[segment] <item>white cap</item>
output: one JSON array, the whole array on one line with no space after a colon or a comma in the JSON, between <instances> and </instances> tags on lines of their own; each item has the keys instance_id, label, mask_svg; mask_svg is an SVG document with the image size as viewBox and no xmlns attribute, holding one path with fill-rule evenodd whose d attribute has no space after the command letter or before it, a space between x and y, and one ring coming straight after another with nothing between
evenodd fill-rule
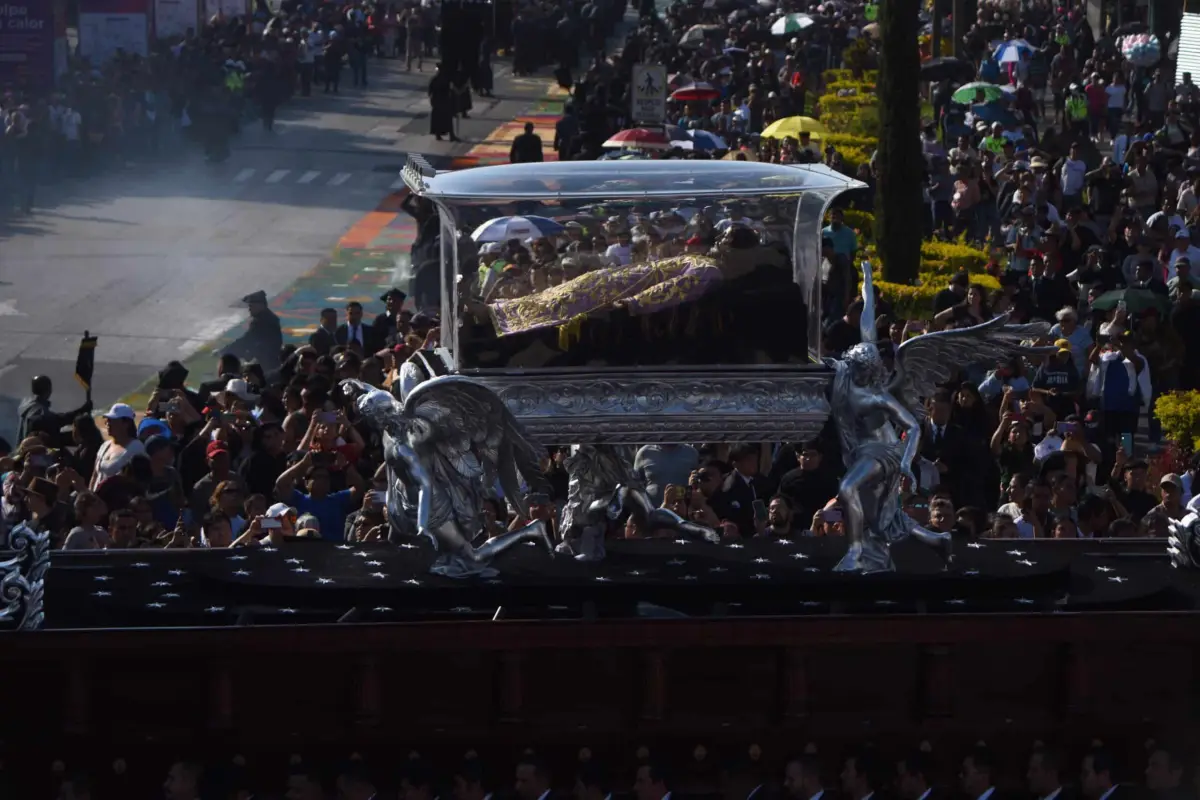
<instances>
[{"instance_id":1,"label":"white cap","mask_svg":"<svg viewBox=\"0 0 1200 800\"><path fill-rule=\"evenodd\" d=\"M296 513L295 509L284 503L276 503L269 507L266 512L265 516L274 519L279 519L287 515Z\"/></svg>"},{"instance_id":2,"label":"white cap","mask_svg":"<svg viewBox=\"0 0 1200 800\"><path fill-rule=\"evenodd\" d=\"M107 419L126 419L133 420L136 418L136 414L130 405L123 403L115 403L107 413L102 416Z\"/></svg>"},{"instance_id":3,"label":"white cap","mask_svg":"<svg viewBox=\"0 0 1200 800\"><path fill-rule=\"evenodd\" d=\"M249 384L243 379L239 378L235 378L228 381L222 392L233 394L244 402L251 403L256 402L259 396L250 390ZM221 392L216 392L213 394L218 394Z\"/></svg>"}]
</instances>

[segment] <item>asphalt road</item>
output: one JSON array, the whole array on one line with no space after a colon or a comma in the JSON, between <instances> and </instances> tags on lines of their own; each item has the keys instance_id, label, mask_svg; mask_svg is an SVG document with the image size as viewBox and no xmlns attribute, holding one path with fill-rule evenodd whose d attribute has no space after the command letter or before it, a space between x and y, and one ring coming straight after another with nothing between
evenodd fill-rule
<instances>
[{"instance_id":1,"label":"asphalt road","mask_svg":"<svg viewBox=\"0 0 1200 800\"><path fill-rule=\"evenodd\" d=\"M79 339L86 329L99 338L93 399L98 408L132 391L170 359L185 359L246 317L238 299L258 288L276 296L330 252L342 234L392 191L407 152L421 152L439 159L462 155L544 95L548 79L511 79L508 64L496 64L496 99L477 99L470 120L460 120L462 144L437 143L427 132L429 107L425 92L430 72L408 74L394 61L373 61L369 89L342 88L341 95L297 98L283 109L272 135L252 126L233 140L233 154L225 164L208 165L194 146L179 144L157 159L145 158L90 180L49 187L41 191L34 214L0 219L0 433L11 439L16 429L16 406L35 374L47 374L55 381L54 407L64 410L83 402L83 391L72 378Z\"/></svg>"}]
</instances>

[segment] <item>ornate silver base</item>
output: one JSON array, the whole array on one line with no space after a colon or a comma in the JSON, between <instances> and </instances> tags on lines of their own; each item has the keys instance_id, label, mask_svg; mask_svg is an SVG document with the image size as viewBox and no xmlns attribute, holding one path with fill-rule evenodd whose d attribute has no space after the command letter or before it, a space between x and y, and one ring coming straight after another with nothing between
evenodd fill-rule
<instances>
[{"instance_id":1,"label":"ornate silver base","mask_svg":"<svg viewBox=\"0 0 1200 800\"><path fill-rule=\"evenodd\" d=\"M35 630L44 626L44 578L49 565L49 532L39 533L21 524L9 533L9 551L12 555L0 561L0 624L15 624L15 630Z\"/></svg>"}]
</instances>

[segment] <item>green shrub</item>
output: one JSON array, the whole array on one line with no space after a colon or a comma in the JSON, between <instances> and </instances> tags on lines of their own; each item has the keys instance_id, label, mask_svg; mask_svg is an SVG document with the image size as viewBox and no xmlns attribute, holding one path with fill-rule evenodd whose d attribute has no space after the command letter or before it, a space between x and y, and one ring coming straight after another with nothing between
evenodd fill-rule
<instances>
[{"instance_id":1,"label":"green shrub","mask_svg":"<svg viewBox=\"0 0 1200 800\"><path fill-rule=\"evenodd\" d=\"M1162 395L1154 403L1154 413L1161 423L1164 435L1168 439L1177 443L1180 447L1193 452L1200 448L1200 391L1179 391Z\"/></svg>"}]
</instances>

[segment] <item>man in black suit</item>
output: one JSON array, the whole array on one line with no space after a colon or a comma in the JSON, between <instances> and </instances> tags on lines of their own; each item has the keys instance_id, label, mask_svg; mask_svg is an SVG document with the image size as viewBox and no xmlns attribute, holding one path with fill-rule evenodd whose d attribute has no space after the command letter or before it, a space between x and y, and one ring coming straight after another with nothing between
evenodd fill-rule
<instances>
[{"instance_id":1,"label":"man in black suit","mask_svg":"<svg viewBox=\"0 0 1200 800\"><path fill-rule=\"evenodd\" d=\"M636 773L633 789L635 800L670 800L671 794L669 783L666 773L659 765L651 763L641 764Z\"/></svg>"},{"instance_id":2,"label":"man in black suit","mask_svg":"<svg viewBox=\"0 0 1200 800\"><path fill-rule=\"evenodd\" d=\"M357 346L358 351L363 354L371 354L375 353L372 327L362 321L363 317L363 308L360 302L352 301L346 305L346 322L338 326L335 333L336 344L353 350Z\"/></svg>"},{"instance_id":3,"label":"man in black suit","mask_svg":"<svg viewBox=\"0 0 1200 800\"><path fill-rule=\"evenodd\" d=\"M337 779L338 796L344 800L375 800L377 793L370 773L360 760L346 765L341 771Z\"/></svg>"},{"instance_id":4,"label":"man in black suit","mask_svg":"<svg viewBox=\"0 0 1200 800\"><path fill-rule=\"evenodd\" d=\"M515 792L520 800L550 800L550 785L551 777L549 769L543 761L532 755L526 755L517 763L515 778Z\"/></svg>"},{"instance_id":5,"label":"man in black suit","mask_svg":"<svg viewBox=\"0 0 1200 800\"><path fill-rule=\"evenodd\" d=\"M790 800L833 800L832 793L825 789L821 777L821 768L818 759L813 755L806 754L790 759L785 766L784 788Z\"/></svg>"},{"instance_id":6,"label":"man in black suit","mask_svg":"<svg viewBox=\"0 0 1200 800\"><path fill-rule=\"evenodd\" d=\"M864 748L853 752L845 758L840 778L842 795L850 800L873 800L877 789L884 779L878 757L872 749Z\"/></svg>"},{"instance_id":7,"label":"man in black suit","mask_svg":"<svg viewBox=\"0 0 1200 800\"><path fill-rule=\"evenodd\" d=\"M754 501L761 501L765 505L771 496L758 473L760 451L758 446L750 444L736 446L730 453L730 462L733 469L726 477L711 503L720 520L735 523L742 538L749 538L756 534Z\"/></svg>"},{"instance_id":8,"label":"man in black suit","mask_svg":"<svg viewBox=\"0 0 1200 800\"><path fill-rule=\"evenodd\" d=\"M1028 786L1035 800L1070 800L1070 794L1064 791L1061 773L1063 763L1059 754L1047 748L1042 747L1034 750L1030 757L1027 772Z\"/></svg>"},{"instance_id":9,"label":"man in black suit","mask_svg":"<svg viewBox=\"0 0 1200 800\"><path fill-rule=\"evenodd\" d=\"M961 464L961 455L963 444L963 432L961 427L951 422L952 400L950 393L944 390L938 390L928 404L928 417L922 425L920 448L920 455L934 465L940 476L939 483L953 491L956 483L955 477ZM934 487L921 487L929 490Z\"/></svg>"},{"instance_id":10,"label":"man in black suit","mask_svg":"<svg viewBox=\"0 0 1200 800\"><path fill-rule=\"evenodd\" d=\"M386 310L377 315L371 327L376 340L376 348L381 349L388 344L388 339L396 333L397 327L397 316L400 312L407 297L405 293L399 289L392 287L381 296L380 300L385 303Z\"/></svg>"},{"instance_id":11,"label":"man in black suit","mask_svg":"<svg viewBox=\"0 0 1200 800\"><path fill-rule=\"evenodd\" d=\"M320 322L318 328L309 336L309 343L316 351L319 356L328 355L337 344L336 333L338 325L337 320L337 311L333 308L324 308L320 313Z\"/></svg>"},{"instance_id":12,"label":"man in black suit","mask_svg":"<svg viewBox=\"0 0 1200 800\"><path fill-rule=\"evenodd\" d=\"M1180 752L1168 745L1156 744L1150 754L1145 772L1146 786L1155 796L1155 800L1191 800L1195 797L1186 781L1187 769Z\"/></svg>"},{"instance_id":13,"label":"man in black suit","mask_svg":"<svg viewBox=\"0 0 1200 800\"><path fill-rule=\"evenodd\" d=\"M933 790L933 769L930 757L924 753L919 751L910 754L897 764L897 789L901 800L931 800L935 794Z\"/></svg>"},{"instance_id":14,"label":"man in black suit","mask_svg":"<svg viewBox=\"0 0 1200 800\"><path fill-rule=\"evenodd\" d=\"M1120 785L1115 780L1117 772L1113 756L1107 751L1101 748L1094 748L1083 758L1080 776L1080 784L1081 792L1085 800L1130 800L1139 793L1132 787Z\"/></svg>"},{"instance_id":15,"label":"man in black suit","mask_svg":"<svg viewBox=\"0 0 1200 800\"><path fill-rule=\"evenodd\" d=\"M574 795L577 800L611 800L611 787L609 778L602 767L596 764L594 759L581 763L577 775Z\"/></svg>"},{"instance_id":16,"label":"man in black suit","mask_svg":"<svg viewBox=\"0 0 1200 800\"><path fill-rule=\"evenodd\" d=\"M975 747L963 760L960 776L962 788L967 800L999 800L992 797L996 792L993 775L996 771L993 756L985 747Z\"/></svg>"},{"instance_id":17,"label":"man in black suit","mask_svg":"<svg viewBox=\"0 0 1200 800\"><path fill-rule=\"evenodd\" d=\"M434 785L433 771L427 764L419 759L410 759L402 773L398 795L399 800L436 800L437 795Z\"/></svg>"}]
</instances>

